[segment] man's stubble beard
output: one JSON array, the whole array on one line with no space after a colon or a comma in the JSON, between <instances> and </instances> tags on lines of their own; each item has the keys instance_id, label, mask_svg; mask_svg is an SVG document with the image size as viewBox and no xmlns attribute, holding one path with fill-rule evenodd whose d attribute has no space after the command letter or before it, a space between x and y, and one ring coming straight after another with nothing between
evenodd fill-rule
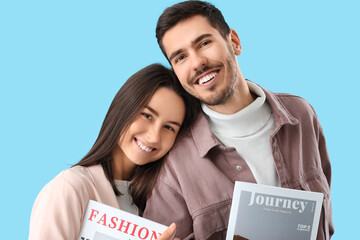
<instances>
[{"instance_id":1,"label":"man's stubble beard","mask_svg":"<svg viewBox=\"0 0 360 240\"><path fill-rule=\"evenodd\" d=\"M209 106L213 106L222 105L226 104L228 101L233 95L234 94L238 75L237 72L236 62L231 60L227 59L227 68L232 71L232 73L230 77L230 82L226 85L224 89L219 89L221 90L216 91L216 86L211 86L209 90L213 93L212 94L208 99L200 98L201 101L205 104ZM223 80L227 81L227 78Z\"/></svg>"},{"instance_id":2,"label":"man's stubble beard","mask_svg":"<svg viewBox=\"0 0 360 240\"><path fill-rule=\"evenodd\" d=\"M227 45L229 56L226 60L226 63L228 71L232 75L228 76L230 82L227 83L224 89L219 89L221 90L216 91L216 84L207 90L211 92L211 96L205 99L199 95L197 96L191 92L191 88L187 86L183 86L185 90L205 104L209 106L213 106L222 105L228 102L228 101L233 95L235 91L236 87L237 80L238 74L238 70L235 58L237 58L230 44L228 42ZM203 71L196 74L193 79L190 80L189 83L194 82L194 79L202 73L210 69L208 65L203 68ZM227 81L228 79L223 79L223 81Z\"/></svg>"}]
</instances>

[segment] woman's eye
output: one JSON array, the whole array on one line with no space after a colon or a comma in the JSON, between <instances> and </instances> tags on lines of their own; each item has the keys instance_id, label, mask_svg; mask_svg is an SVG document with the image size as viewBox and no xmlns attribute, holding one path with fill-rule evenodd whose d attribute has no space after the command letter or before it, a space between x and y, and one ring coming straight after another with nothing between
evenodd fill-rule
<instances>
[{"instance_id":1,"label":"woman's eye","mask_svg":"<svg viewBox=\"0 0 360 240\"><path fill-rule=\"evenodd\" d=\"M141 113L141 115L142 115L147 119L152 119L152 116L150 114L146 113Z\"/></svg>"},{"instance_id":2,"label":"woman's eye","mask_svg":"<svg viewBox=\"0 0 360 240\"><path fill-rule=\"evenodd\" d=\"M175 132L175 129L172 127L168 125L166 125L165 128L171 131Z\"/></svg>"}]
</instances>

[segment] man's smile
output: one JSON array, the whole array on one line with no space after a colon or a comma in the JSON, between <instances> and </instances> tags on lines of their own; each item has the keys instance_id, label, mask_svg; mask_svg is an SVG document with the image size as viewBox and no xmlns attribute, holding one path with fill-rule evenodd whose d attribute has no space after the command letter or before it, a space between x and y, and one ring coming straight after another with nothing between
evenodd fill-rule
<instances>
[{"instance_id":1,"label":"man's smile","mask_svg":"<svg viewBox=\"0 0 360 240\"><path fill-rule=\"evenodd\" d=\"M215 77L218 73L218 70L214 71L212 71L208 73L207 73L199 78L197 79L196 83L200 85L202 85L208 83L215 78Z\"/></svg>"}]
</instances>

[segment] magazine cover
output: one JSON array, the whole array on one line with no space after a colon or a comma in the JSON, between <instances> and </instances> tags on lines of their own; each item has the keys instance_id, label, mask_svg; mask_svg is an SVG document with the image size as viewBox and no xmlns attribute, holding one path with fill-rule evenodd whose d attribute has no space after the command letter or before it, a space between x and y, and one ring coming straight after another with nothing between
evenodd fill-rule
<instances>
[{"instance_id":1,"label":"magazine cover","mask_svg":"<svg viewBox=\"0 0 360 240\"><path fill-rule=\"evenodd\" d=\"M112 207L92 200L90 200L87 207L84 217L78 240L156 240L167 227L163 225L141 217Z\"/></svg>"},{"instance_id":2,"label":"magazine cover","mask_svg":"<svg viewBox=\"0 0 360 240\"><path fill-rule=\"evenodd\" d=\"M244 240L248 239L253 240L267 239L286 240L290 239L295 240L314 240L316 239L323 197L323 193L312 192L276 187L237 181L235 184L233 199L232 203L226 240L236 240L240 239Z\"/></svg>"}]
</instances>

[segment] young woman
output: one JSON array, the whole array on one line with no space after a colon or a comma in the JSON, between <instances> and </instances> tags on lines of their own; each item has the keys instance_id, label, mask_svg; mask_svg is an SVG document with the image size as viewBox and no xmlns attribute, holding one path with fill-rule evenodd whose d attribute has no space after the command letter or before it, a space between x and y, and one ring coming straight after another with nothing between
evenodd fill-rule
<instances>
[{"instance_id":1,"label":"young woman","mask_svg":"<svg viewBox=\"0 0 360 240\"><path fill-rule=\"evenodd\" d=\"M76 239L79 233L84 212L89 200L93 200L136 214L141 214L142 210L154 184L163 161L163 157L171 148L179 131L190 123L198 110L198 103L184 91L172 71L158 64L153 64L139 71L129 78L116 95L105 118L98 137L88 154L79 162L69 169L63 171L44 187L35 201L31 215L29 240L54 239ZM174 232L176 227L173 223L158 239L168 239Z\"/></svg>"}]
</instances>

